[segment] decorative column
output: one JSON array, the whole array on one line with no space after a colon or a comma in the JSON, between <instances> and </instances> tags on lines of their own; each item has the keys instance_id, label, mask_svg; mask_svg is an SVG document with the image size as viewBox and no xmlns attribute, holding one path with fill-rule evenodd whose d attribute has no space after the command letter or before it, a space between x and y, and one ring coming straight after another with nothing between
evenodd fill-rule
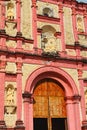
<instances>
[{"instance_id":1,"label":"decorative column","mask_svg":"<svg viewBox=\"0 0 87 130\"><path fill-rule=\"evenodd\" d=\"M76 129L75 120L75 115L74 111L73 98L71 97L67 97L65 98L66 102L67 115L68 129L69 130L78 130Z\"/></svg>"},{"instance_id":2,"label":"decorative column","mask_svg":"<svg viewBox=\"0 0 87 130\"><path fill-rule=\"evenodd\" d=\"M36 4L36 0L32 0L32 29L34 30L32 30L34 42L34 49L38 48L37 47L37 16L36 11L37 7Z\"/></svg>"},{"instance_id":3,"label":"decorative column","mask_svg":"<svg viewBox=\"0 0 87 130\"><path fill-rule=\"evenodd\" d=\"M42 29L38 28L37 30L37 34L40 40L38 42L41 44L39 46L41 47L37 49L39 50L36 50L36 54L38 51L38 54L41 54L43 49L42 40Z\"/></svg>"},{"instance_id":4,"label":"decorative column","mask_svg":"<svg viewBox=\"0 0 87 130\"><path fill-rule=\"evenodd\" d=\"M82 76L83 72L81 68L82 68L82 64L77 67L79 67L78 72L78 77L80 90L81 100L81 105L82 115L82 119L83 121L86 120L86 115L85 102L84 89L84 82Z\"/></svg>"},{"instance_id":5,"label":"decorative column","mask_svg":"<svg viewBox=\"0 0 87 130\"><path fill-rule=\"evenodd\" d=\"M28 130L33 130L33 99L32 94L31 94L28 92L24 92L23 96L24 100L24 119L25 129Z\"/></svg>"},{"instance_id":6,"label":"decorative column","mask_svg":"<svg viewBox=\"0 0 87 130\"><path fill-rule=\"evenodd\" d=\"M76 21L76 17L77 13L76 15L76 10L74 6L72 8L72 20L73 30L75 42L78 42L78 38L76 24L77 26Z\"/></svg>"},{"instance_id":7,"label":"decorative column","mask_svg":"<svg viewBox=\"0 0 87 130\"><path fill-rule=\"evenodd\" d=\"M82 76L83 72L81 68L82 68L82 65L79 65L78 73L78 77L80 90L81 99L81 103L82 117L82 130L87 130L87 126L86 113L85 102L84 89L84 82Z\"/></svg>"},{"instance_id":8,"label":"decorative column","mask_svg":"<svg viewBox=\"0 0 87 130\"><path fill-rule=\"evenodd\" d=\"M5 58L6 57L2 56L2 59L4 59L4 60L1 60L0 63L0 130L6 130L6 127L4 119L4 102L5 96L4 98L5 92L4 94L5 90L5 71L6 63L4 57Z\"/></svg>"},{"instance_id":9,"label":"decorative column","mask_svg":"<svg viewBox=\"0 0 87 130\"><path fill-rule=\"evenodd\" d=\"M22 1L18 0L16 2L16 13L17 17L16 15L17 21L17 33L20 33L21 29L21 2Z\"/></svg>"},{"instance_id":10,"label":"decorative column","mask_svg":"<svg viewBox=\"0 0 87 130\"><path fill-rule=\"evenodd\" d=\"M16 13L17 17L16 15L17 23L17 36L16 34L17 42L17 48L15 48L19 50L22 49L22 41L23 37L22 39L21 26L21 0L17 0L16 3Z\"/></svg>"},{"instance_id":11,"label":"decorative column","mask_svg":"<svg viewBox=\"0 0 87 130\"><path fill-rule=\"evenodd\" d=\"M80 107L79 103L81 99L81 96L77 95L74 95L73 98L73 103L75 116L74 118L75 122L76 130L81 130L81 126L80 115ZM76 119L76 120L75 121L75 119Z\"/></svg>"},{"instance_id":12,"label":"decorative column","mask_svg":"<svg viewBox=\"0 0 87 130\"><path fill-rule=\"evenodd\" d=\"M61 2L58 4L59 8L59 14L60 22L60 26L61 38L62 48L62 52L65 52L65 43L64 30L64 26L63 13L63 6Z\"/></svg>"},{"instance_id":13,"label":"decorative column","mask_svg":"<svg viewBox=\"0 0 87 130\"><path fill-rule=\"evenodd\" d=\"M20 62L17 62L17 118L16 125L14 129L17 130L23 130L26 128L23 126L22 115L22 64L21 59L19 56L17 60Z\"/></svg>"}]
</instances>

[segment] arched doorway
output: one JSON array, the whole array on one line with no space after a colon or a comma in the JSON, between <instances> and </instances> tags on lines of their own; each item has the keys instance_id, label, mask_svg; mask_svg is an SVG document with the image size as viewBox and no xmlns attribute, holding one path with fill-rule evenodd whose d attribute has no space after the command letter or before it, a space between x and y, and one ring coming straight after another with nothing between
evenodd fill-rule
<instances>
[{"instance_id":1,"label":"arched doorway","mask_svg":"<svg viewBox=\"0 0 87 130\"><path fill-rule=\"evenodd\" d=\"M36 70L28 77L25 88L25 91L23 95L24 101L24 122L26 129L27 130L34 130L33 127L33 118L35 118L34 113L33 115L34 110L33 112L34 107L33 107L36 103L33 102L33 94L35 94L35 93L36 88L40 88L36 85L43 81L43 79L47 78L48 79L53 79L53 82L58 81L56 82L57 84L60 88L65 88L61 90L65 91L64 92L65 99L67 112L67 118L68 130L77 130L77 129L81 130L80 114L79 109L80 111L79 106L80 98L78 90L76 85L74 81L70 75L68 73L61 69L56 67L50 66L44 66L46 67L41 67ZM45 122L47 122L48 124L47 119L47 117ZM42 128L41 126L41 129L39 125L39 127L41 130ZM35 99L35 95L34 96L34 101ZM48 127L47 125L47 129L49 130ZM74 120L77 119L79 120ZM65 118L66 120L66 117ZM51 127L50 128L51 130Z\"/></svg>"},{"instance_id":2,"label":"arched doorway","mask_svg":"<svg viewBox=\"0 0 87 130\"><path fill-rule=\"evenodd\" d=\"M33 122L34 126L33 124L34 127L34 130L67 130L67 120L66 109L64 97L65 97L65 92L61 85L62 84L60 84L54 80L49 78L47 79L45 79L41 80L37 83L35 88L34 91L33 95L34 97L33 114L34 124Z\"/></svg>"}]
</instances>

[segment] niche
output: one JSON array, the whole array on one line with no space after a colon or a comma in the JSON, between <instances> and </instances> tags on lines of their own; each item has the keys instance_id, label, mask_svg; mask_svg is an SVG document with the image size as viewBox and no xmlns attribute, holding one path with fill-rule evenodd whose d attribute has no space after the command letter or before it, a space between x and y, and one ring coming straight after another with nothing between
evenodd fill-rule
<instances>
[{"instance_id":1,"label":"niche","mask_svg":"<svg viewBox=\"0 0 87 130\"><path fill-rule=\"evenodd\" d=\"M7 5L7 20L9 21L13 21L14 19L14 4L11 2L10 1Z\"/></svg>"},{"instance_id":2,"label":"niche","mask_svg":"<svg viewBox=\"0 0 87 130\"><path fill-rule=\"evenodd\" d=\"M43 9L43 14L44 16L53 17L53 10L51 10L51 9L46 7L46 8Z\"/></svg>"}]
</instances>

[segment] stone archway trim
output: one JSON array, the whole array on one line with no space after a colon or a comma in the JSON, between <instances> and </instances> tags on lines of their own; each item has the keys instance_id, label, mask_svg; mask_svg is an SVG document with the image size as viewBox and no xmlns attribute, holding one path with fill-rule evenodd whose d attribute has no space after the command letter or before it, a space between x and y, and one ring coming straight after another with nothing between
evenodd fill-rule
<instances>
[{"instance_id":1,"label":"stone archway trim","mask_svg":"<svg viewBox=\"0 0 87 130\"><path fill-rule=\"evenodd\" d=\"M50 66L47 66L39 68L32 73L31 74L28 78L26 83L25 90L25 91L32 92L30 91L34 88L35 84L36 83L40 80L47 77L51 78L55 79L54 78L64 84L64 86L68 86L68 90L71 90L73 95L78 95L78 90L76 85L74 81L70 75L63 70L59 68ZM66 88L65 89L66 91ZM69 91L68 92L69 94Z\"/></svg>"}]
</instances>

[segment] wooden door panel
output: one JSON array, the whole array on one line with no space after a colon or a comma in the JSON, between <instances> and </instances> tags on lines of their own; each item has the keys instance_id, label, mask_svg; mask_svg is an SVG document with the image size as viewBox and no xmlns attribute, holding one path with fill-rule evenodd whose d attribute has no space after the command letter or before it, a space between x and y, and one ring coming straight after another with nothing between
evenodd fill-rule
<instances>
[{"instance_id":1,"label":"wooden door panel","mask_svg":"<svg viewBox=\"0 0 87 130\"><path fill-rule=\"evenodd\" d=\"M66 117L66 111L65 106L64 97L58 97L60 98L56 97L51 97L53 96L49 97L49 105L50 113L51 117L59 117L57 118L64 117L62 118Z\"/></svg>"},{"instance_id":2,"label":"wooden door panel","mask_svg":"<svg viewBox=\"0 0 87 130\"><path fill-rule=\"evenodd\" d=\"M48 117L48 101L47 97L43 97L37 96L35 98L36 104L34 104L34 117Z\"/></svg>"},{"instance_id":3,"label":"wooden door panel","mask_svg":"<svg viewBox=\"0 0 87 130\"><path fill-rule=\"evenodd\" d=\"M34 92L34 98L35 102L34 107L34 117L50 117L48 116L55 117L60 117L65 118L66 116L66 110L64 98L64 94L65 94L63 89L56 83L51 80L45 80L37 84L36 88Z\"/></svg>"}]
</instances>

